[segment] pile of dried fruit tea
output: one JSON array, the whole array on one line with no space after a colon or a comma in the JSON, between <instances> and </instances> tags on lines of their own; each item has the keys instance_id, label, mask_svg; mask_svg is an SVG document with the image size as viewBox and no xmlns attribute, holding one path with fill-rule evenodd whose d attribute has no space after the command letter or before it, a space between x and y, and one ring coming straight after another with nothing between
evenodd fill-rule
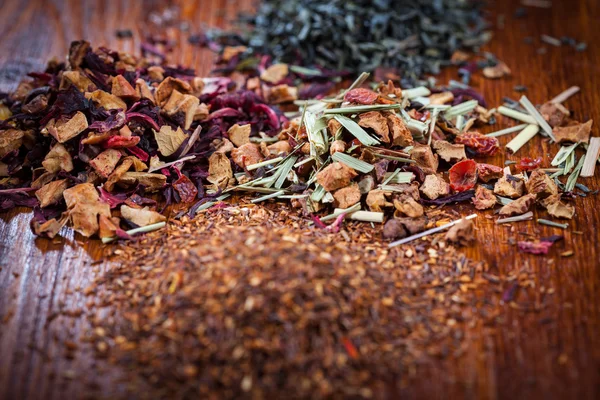
<instances>
[{"instance_id":1,"label":"pile of dried fruit tea","mask_svg":"<svg viewBox=\"0 0 600 400\"><path fill-rule=\"evenodd\" d=\"M361 0L349 2L337 0L325 2L312 0L269 0L261 2L255 15L241 16L241 32L228 32L212 29L191 38L191 41L207 45L214 49L225 49L224 58L229 70L253 68L263 62L265 57L293 65L337 71L345 71L355 74L382 68L401 76L408 82L417 80L427 74L437 74L441 67L452 64L454 53L461 50L476 51L492 37L483 14L483 2L468 2L460 0L373 1ZM238 49L232 56L231 49ZM489 61L494 65L493 57Z\"/></svg>"},{"instance_id":2,"label":"pile of dried fruit tea","mask_svg":"<svg viewBox=\"0 0 600 400\"><path fill-rule=\"evenodd\" d=\"M363 87L370 74L364 73L347 89L332 97L300 102L301 111L284 114L269 103L289 103L297 99L298 88L289 84L295 73L287 64L270 64L261 75L236 82L230 78L199 78L190 70L149 64L146 60L101 48L93 51L85 41L72 44L68 65L51 63L46 72L31 74L33 80L22 82L16 91L2 100L2 111L7 114L0 131L0 203L5 210L18 205L37 206L32 226L35 233L52 237L69 221L84 237L97 234L106 242L164 226L166 217L157 211L159 206L184 205L176 217L206 209L236 192L260 194L253 203L274 199L286 199L313 219L315 226L337 231L345 218L385 224L384 238L399 239L422 231L425 207L472 200L480 211L502 203L499 223L531 217L530 208L537 203L555 218L573 218L573 190L591 191L577 182L579 175L592 176L598 153L597 137L590 142L588 155L577 158L588 146L592 122L576 123L562 103L578 89L570 89L537 109L524 95L518 103L508 98L503 106L489 110L482 96L462 83L452 82L447 86L419 87L403 90L390 80L371 89ZM523 159L513 170L473 160L499 152L498 136L521 131L505 148L513 154L539 133L560 144L574 143L559 149L550 168L542 168L542 159ZM476 130L479 125L494 124L498 113L526 123L483 136ZM159 192L159 203L147 194ZM563 184L558 177L568 175ZM336 220L330 227L324 222Z\"/></svg>"},{"instance_id":3,"label":"pile of dried fruit tea","mask_svg":"<svg viewBox=\"0 0 600 400\"><path fill-rule=\"evenodd\" d=\"M293 391L295 398L340 396L381 398L383 393L404 393L410 381L435 359L457 357L467 349L469 330L481 323L492 323L503 303L513 302L516 289L531 290L531 273L519 267L506 276L503 271L491 273L481 264L470 261L439 237L392 250L378 240L379 232L368 225L354 222L344 226L339 236L308 228L307 221L281 203L264 206L242 201L236 206L222 203L202 212L205 217L170 221L165 232L153 232L137 242L106 248L120 260L84 290L91 325L86 338L94 344L97 356L121 366L132 375L125 378L137 394L136 378L154 386L154 390L166 397L216 396L220 398L282 396ZM436 209L430 216L431 227L456 216ZM106 318L106 306L112 314Z\"/></svg>"},{"instance_id":4,"label":"pile of dried fruit tea","mask_svg":"<svg viewBox=\"0 0 600 400\"><path fill-rule=\"evenodd\" d=\"M247 135L264 136L278 134L282 122L286 120L280 111L268 105L256 94L247 90L233 91L235 84L228 78L199 78L190 70L150 64L144 59L102 48L93 50L86 41L72 42L67 63L50 62L45 72L29 74L31 79L23 80L15 91L1 99L0 146L0 209L5 210L21 205L36 207L32 227L35 234L53 237L69 220L75 230L87 237L97 234L102 238L129 237L125 229L164 224L165 216L156 211L157 201L146 196L159 192L163 207L173 203L193 204L206 199L203 181L210 175L206 156L232 143L224 139L228 130L241 128Z\"/></svg>"}]
</instances>

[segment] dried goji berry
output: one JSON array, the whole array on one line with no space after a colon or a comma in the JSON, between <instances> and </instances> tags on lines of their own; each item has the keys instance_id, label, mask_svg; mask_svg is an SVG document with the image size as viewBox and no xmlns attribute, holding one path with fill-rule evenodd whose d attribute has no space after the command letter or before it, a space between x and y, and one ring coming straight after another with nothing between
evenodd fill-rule
<instances>
[{"instance_id":1,"label":"dried goji berry","mask_svg":"<svg viewBox=\"0 0 600 400\"><path fill-rule=\"evenodd\" d=\"M517 165L517 169L521 171L528 171L533 170L538 168L542 161L541 157L534 159L533 159L529 157L523 157Z\"/></svg>"},{"instance_id":2,"label":"dried goji berry","mask_svg":"<svg viewBox=\"0 0 600 400\"><path fill-rule=\"evenodd\" d=\"M449 175L450 185L453 190L460 192L471 189L475 186L477 179L477 163L471 159L467 159L459 162L452 166L449 171Z\"/></svg>"},{"instance_id":3,"label":"dried goji berry","mask_svg":"<svg viewBox=\"0 0 600 400\"><path fill-rule=\"evenodd\" d=\"M455 138L455 143L462 144L476 152L477 154L484 155L493 155L498 151L500 147L497 138L485 136L478 132L467 132L460 135Z\"/></svg>"},{"instance_id":4,"label":"dried goji berry","mask_svg":"<svg viewBox=\"0 0 600 400\"><path fill-rule=\"evenodd\" d=\"M352 103L356 103L366 105L370 105L375 103L378 99L379 95L371 90L362 88L356 88L358 89L353 89L347 92L344 97L344 101Z\"/></svg>"}]
</instances>

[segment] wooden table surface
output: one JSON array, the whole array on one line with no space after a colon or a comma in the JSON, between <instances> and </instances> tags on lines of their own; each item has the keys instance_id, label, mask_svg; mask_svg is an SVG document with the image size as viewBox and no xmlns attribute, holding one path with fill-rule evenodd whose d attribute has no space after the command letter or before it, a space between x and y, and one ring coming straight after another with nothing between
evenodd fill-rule
<instances>
[{"instance_id":1,"label":"wooden table surface","mask_svg":"<svg viewBox=\"0 0 600 400\"><path fill-rule=\"evenodd\" d=\"M508 243L508 238L527 232L539 236L564 233L558 229L527 222L509 227L494 225L491 219L477 218L477 244L465 250L470 258L487 261L493 273L504 275L513 270L534 271L537 285L555 292L540 299L521 296L518 308L507 304L500 310L494 325L473 327L465 355L442 365L438 380L418 382L414 392L440 398L449 393L468 398L572 398L598 398L600 394L600 253L598 245L600 221L600 202L597 196L577 199L577 214L564 234L565 238L549 256L536 256L520 253ZM70 232L62 239L51 241L34 237L29 228L30 213L26 209L0 215L0 399L45 399L86 397L85 379L71 379L98 362L83 348L73 360L64 357L64 340L77 340L87 329L85 317L75 314L69 315L69 310L85 309L86 298L78 291L104 271L107 265L100 261L104 247L97 241L86 241ZM491 21L504 14L504 29L495 28L495 38L488 48L508 64L514 74L500 82L474 78L473 86L484 93L490 104L499 105L503 96L519 97L512 89L517 83L528 86L527 96L535 103L542 103L572 85L581 86L582 92L565 103L581 121L590 118L600 121L600 51L595 34L600 17L600 2L593 0L554 1L553 9L527 8L528 16L518 20L512 16L520 1L512 0L493 3ZM145 22L150 12L161 9L168 1L0 0L0 90L10 90L27 71L42 69L50 56L64 57L71 40L84 38L96 45L137 52L141 35L152 29ZM212 26L223 26L239 11L252 9L251 1L203 0L184 2L185 14L197 28L202 23ZM200 75L209 71L214 56L190 45L183 39L170 60L196 67ZM556 47L540 43L540 33L558 37L566 35L589 43L587 51L577 52L568 46ZM535 138L517 156L542 156L547 167L557 148ZM100 393L111 393L111 376L118 375L118 367L104 367L108 373L98 381ZM126 28L135 31L134 39L118 40L114 30ZM600 188L598 167L596 176L581 181L592 189ZM493 161L498 165L507 159L519 159L502 154ZM455 77L455 71L445 71L439 81ZM559 255L564 250L574 250L574 255L565 259ZM526 36L534 37L534 44L523 43ZM593 130L593 136L600 136L597 122ZM539 55L540 46L548 51ZM510 122L501 118L505 127Z\"/></svg>"}]
</instances>

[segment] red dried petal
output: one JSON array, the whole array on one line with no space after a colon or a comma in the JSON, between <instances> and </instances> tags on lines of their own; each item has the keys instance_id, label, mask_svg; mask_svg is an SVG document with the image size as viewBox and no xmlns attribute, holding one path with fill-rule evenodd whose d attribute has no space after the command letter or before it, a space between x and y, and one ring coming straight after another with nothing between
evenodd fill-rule
<instances>
[{"instance_id":1,"label":"red dried petal","mask_svg":"<svg viewBox=\"0 0 600 400\"><path fill-rule=\"evenodd\" d=\"M468 159L459 162L452 166L449 171L449 175L450 185L452 189L458 192L462 192L471 189L475 186L477 179L477 163L472 160Z\"/></svg>"},{"instance_id":2,"label":"red dried petal","mask_svg":"<svg viewBox=\"0 0 600 400\"><path fill-rule=\"evenodd\" d=\"M529 157L523 157L517 165L517 169L521 171L530 171L538 168L542 161L542 158L540 157L533 159Z\"/></svg>"},{"instance_id":3,"label":"red dried petal","mask_svg":"<svg viewBox=\"0 0 600 400\"><path fill-rule=\"evenodd\" d=\"M371 105L375 103L378 99L379 95L371 90L362 88L356 88L358 89L353 89L347 92L344 97L344 101L352 103L356 103L366 105Z\"/></svg>"},{"instance_id":4,"label":"red dried petal","mask_svg":"<svg viewBox=\"0 0 600 400\"><path fill-rule=\"evenodd\" d=\"M463 144L473 150L480 155L493 155L500 149L499 143L497 138L485 136L478 132L467 132L460 135L455 138L455 143Z\"/></svg>"},{"instance_id":5,"label":"red dried petal","mask_svg":"<svg viewBox=\"0 0 600 400\"><path fill-rule=\"evenodd\" d=\"M540 254L547 254L550 248L554 242L546 242L544 241L538 242L518 241L518 249L523 252L528 253L539 255Z\"/></svg>"},{"instance_id":6,"label":"red dried petal","mask_svg":"<svg viewBox=\"0 0 600 400\"><path fill-rule=\"evenodd\" d=\"M173 187L178 193L180 197L182 202L187 203L191 202L195 200L198 193L198 191L196 187L188 177L182 174L177 181L173 183Z\"/></svg>"}]
</instances>

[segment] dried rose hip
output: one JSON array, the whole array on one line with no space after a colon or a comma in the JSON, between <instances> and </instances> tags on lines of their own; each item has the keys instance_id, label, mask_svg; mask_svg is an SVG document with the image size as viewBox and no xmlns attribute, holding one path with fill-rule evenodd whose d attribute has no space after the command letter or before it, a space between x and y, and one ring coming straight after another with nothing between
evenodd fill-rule
<instances>
[{"instance_id":1,"label":"dried rose hip","mask_svg":"<svg viewBox=\"0 0 600 400\"><path fill-rule=\"evenodd\" d=\"M523 157L517 165L517 169L521 171L528 171L533 170L538 168L542 161L542 158L540 157L533 159L529 157Z\"/></svg>"},{"instance_id":2,"label":"dried rose hip","mask_svg":"<svg viewBox=\"0 0 600 400\"><path fill-rule=\"evenodd\" d=\"M471 149L480 155L493 155L498 151L500 147L497 138L485 136L478 132L468 132L463 134L456 137L455 142L459 144L463 144Z\"/></svg>"},{"instance_id":3,"label":"dried rose hip","mask_svg":"<svg viewBox=\"0 0 600 400\"><path fill-rule=\"evenodd\" d=\"M471 189L475 186L477 179L477 163L472 160L468 159L459 162L452 166L449 171L449 175L450 185L453 190L459 192L465 191Z\"/></svg>"},{"instance_id":4,"label":"dried rose hip","mask_svg":"<svg viewBox=\"0 0 600 400\"><path fill-rule=\"evenodd\" d=\"M368 89L360 88L356 88L358 89L353 89L347 92L344 97L344 101L366 105L370 105L375 103L380 95Z\"/></svg>"}]
</instances>

